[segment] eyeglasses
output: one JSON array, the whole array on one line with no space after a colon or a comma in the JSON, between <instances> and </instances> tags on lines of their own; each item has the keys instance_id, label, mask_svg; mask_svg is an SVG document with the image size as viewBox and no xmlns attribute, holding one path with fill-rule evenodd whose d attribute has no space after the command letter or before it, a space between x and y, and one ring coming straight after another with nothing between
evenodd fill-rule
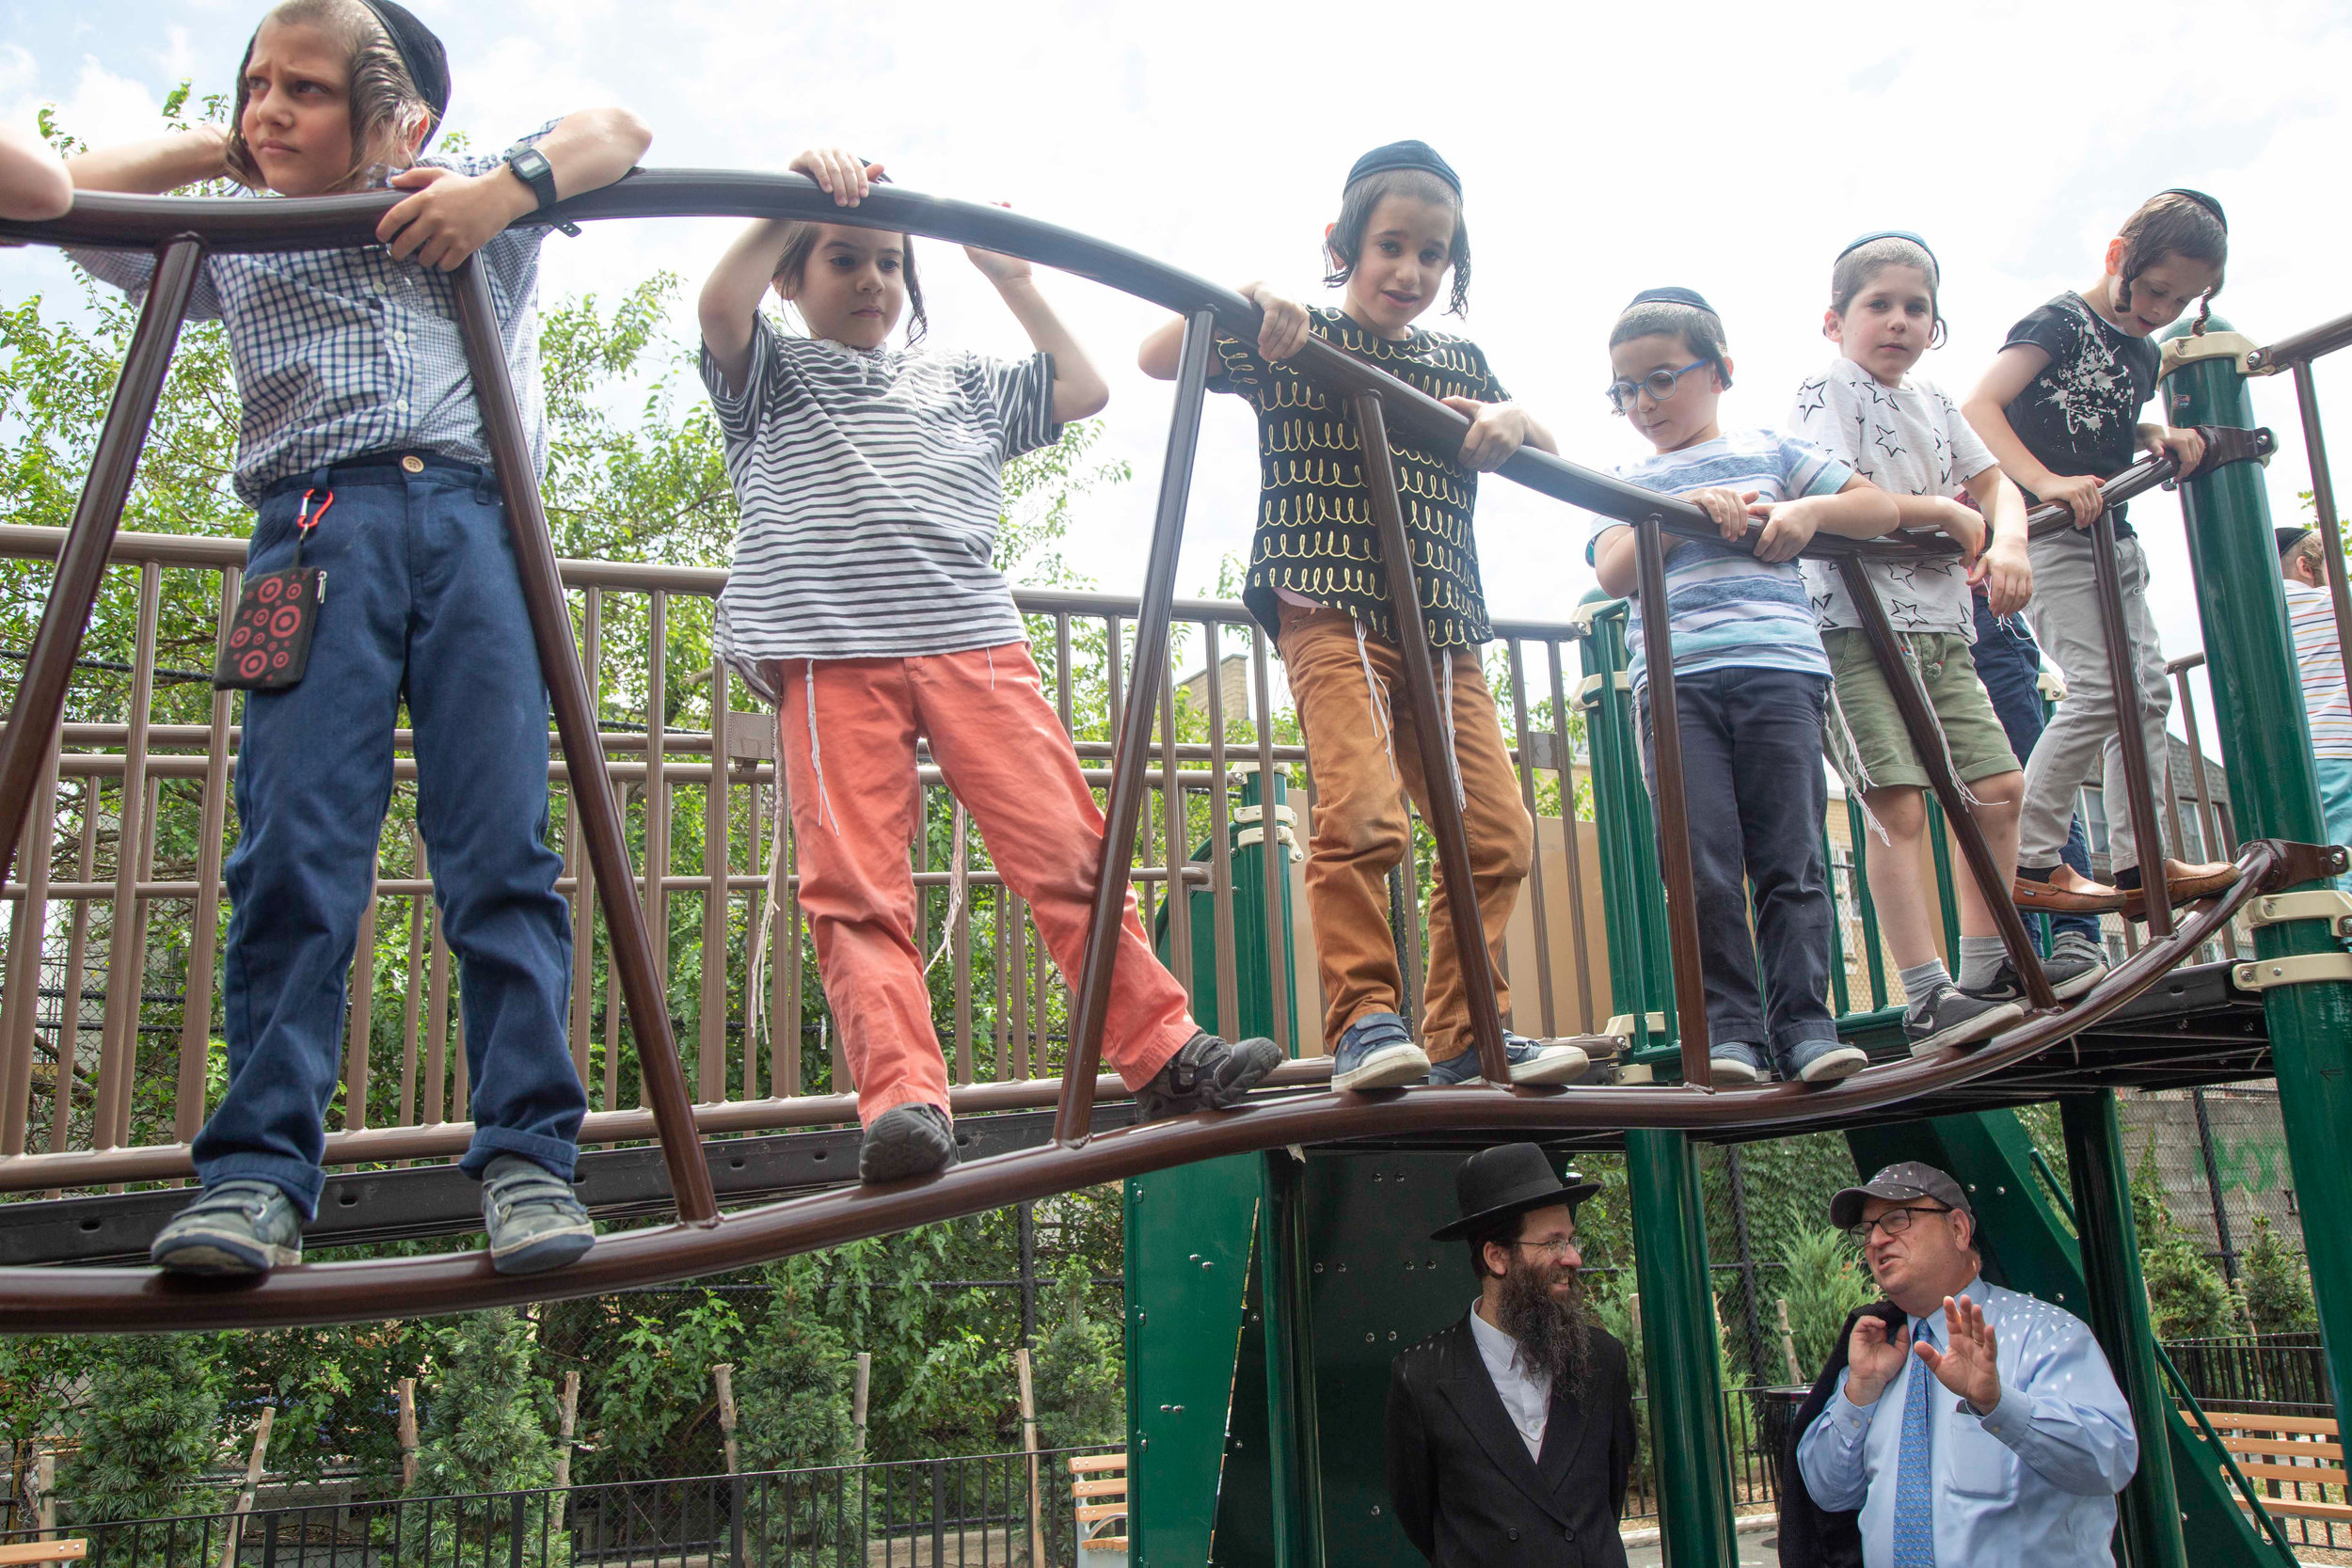
<instances>
[{"instance_id":1,"label":"eyeglasses","mask_svg":"<svg viewBox=\"0 0 2352 1568\"><path fill-rule=\"evenodd\" d=\"M1662 402L1675 396L1680 377L1712 363L1711 359L1702 358L1676 370L1659 369L1650 372L1639 382L1627 379L1616 380L1609 387L1606 395L1614 412L1621 415L1629 411L1641 390L1647 390L1654 402Z\"/></svg>"},{"instance_id":2,"label":"eyeglasses","mask_svg":"<svg viewBox=\"0 0 2352 1568\"><path fill-rule=\"evenodd\" d=\"M1514 1241L1509 1244L1533 1250L1543 1256L1554 1259L1564 1259L1577 1252L1577 1243L1573 1238L1560 1241Z\"/></svg>"},{"instance_id":3,"label":"eyeglasses","mask_svg":"<svg viewBox=\"0 0 2352 1568\"><path fill-rule=\"evenodd\" d=\"M1883 1229L1889 1237L1902 1234L1912 1227L1914 1214L1941 1214L1952 1212L1950 1209L1938 1206L1893 1208L1875 1217L1845 1227L1845 1233L1856 1246L1867 1246L1873 1228Z\"/></svg>"}]
</instances>

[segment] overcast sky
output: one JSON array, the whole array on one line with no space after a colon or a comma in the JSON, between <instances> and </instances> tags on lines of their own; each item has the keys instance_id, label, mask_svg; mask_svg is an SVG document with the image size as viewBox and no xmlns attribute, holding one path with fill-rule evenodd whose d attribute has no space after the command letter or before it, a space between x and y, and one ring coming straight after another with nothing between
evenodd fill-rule
<instances>
[{"instance_id":1,"label":"overcast sky","mask_svg":"<svg viewBox=\"0 0 2352 1568\"><path fill-rule=\"evenodd\" d=\"M652 8L606 0L409 0L449 43L456 84L449 120L489 147L571 108L619 101L655 128L649 165L777 167L808 144L850 145L915 189L1011 204L1232 284L1263 277L1304 299L1320 298L1317 243L1350 160L1371 144L1408 135L1433 141L1463 173L1477 267L1469 320L1423 319L1476 337L1515 395L1551 425L1568 457L1602 468L1639 452L1638 437L1607 414L1605 333L1617 307L1640 287L1673 281L1701 289L1724 314L1738 373L1725 422L1778 423L1797 382L1833 352L1818 332L1831 259L1849 237L1873 227L1917 228L1942 256L1951 340L1921 371L1963 396L2015 318L2057 292L2093 281L2103 243L2141 198L2172 183L2212 191L2230 211L2234 249L2220 309L2260 342L2352 309L2352 220L2338 191L2352 134L2352 10L2328 0L2200 4L1444 6L969 4L764 5L690 0ZM0 114L24 124L47 102L92 143L146 134L174 83L224 92L260 8L246 1L1 0ZM1068 556L1108 589L1136 588L1168 397L1133 370L1135 343L1163 317L1154 309L1066 277L1047 285L1112 379L1111 446L1136 465L1136 483L1089 508ZM1489 599L1500 615L1558 619L1592 583L1581 551L1590 519L1498 481L1484 487L1477 519ZM684 274L689 297L734 224L595 225L582 240L549 239L547 290L613 294L658 266ZM1256 476L1250 419L1236 400L1213 399L1179 585L1200 590L1248 536ZM977 273L934 246L926 270L935 342L1015 353L1023 340ZM2201 645L2175 502L2164 496L2134 507L2154 564L2153 596L2170 653ZM2256 413L2282 437L2268 481L2281 521L2308 482L2288 387L2256 382ZM63 293L64 264L44 252L0 253L0 292ZM2344 452L2352 449L2352 373L2322 370Z\"/></svg>"}]
</instances>

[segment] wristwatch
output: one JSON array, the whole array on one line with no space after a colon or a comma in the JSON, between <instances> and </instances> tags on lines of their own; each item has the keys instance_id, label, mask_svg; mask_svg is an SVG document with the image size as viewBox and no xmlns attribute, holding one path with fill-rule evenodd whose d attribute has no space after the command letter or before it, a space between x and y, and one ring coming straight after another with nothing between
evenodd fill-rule
<instances>
[{"instance_id":1,"label":"wristwatch","mask_svg":"<svg viewBox=\"0 0 2352 1568\"><path fill-rule=\"evenodd\" d=\"M533 192L538 209L543 210L556 204L559 198L553 170L546 156L534 147L525 146L510 150L504 159L507 169ZM570 236L577 237L581 231L576 224L559 221L555 226Z\"/></svg>"}]
</instances>

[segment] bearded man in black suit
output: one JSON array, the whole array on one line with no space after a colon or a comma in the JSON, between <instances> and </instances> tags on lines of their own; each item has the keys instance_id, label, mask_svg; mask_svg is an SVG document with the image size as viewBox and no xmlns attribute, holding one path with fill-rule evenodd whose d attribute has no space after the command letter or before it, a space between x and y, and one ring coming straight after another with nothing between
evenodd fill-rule
<instances>
[{"instance_id":1,"label":"bearded man in black suit","mask_svg":"<svg viewBox=\"0 0 2352 1568\"><path fill-rule=\"evenodd\" d=\"M1466 1237L1481 1293L1462 1320L1406 1352L1393 1362L1387 1413L1388 1487L1401 1528L1436 1568L1496 1568L1522 1563L1566 1568L1622 1568L1627 1560L1617 1528L1637 1445L1625 1347L1594 1323L1580 1275L1574 1208L1598 1189L1573 1175L1562 1180L1538 1145L1520 1142L1472 1155L1456 1176L1461 1218L1433 1234L1433 1241Z\"/></svg>"}]
</instances>

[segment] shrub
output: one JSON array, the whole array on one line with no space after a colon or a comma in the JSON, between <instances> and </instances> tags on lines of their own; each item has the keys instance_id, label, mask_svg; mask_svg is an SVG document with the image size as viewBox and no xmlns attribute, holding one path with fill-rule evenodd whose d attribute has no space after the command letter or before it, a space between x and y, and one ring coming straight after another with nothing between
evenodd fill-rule
<instances>
[{"instance_id":1,"label":"shrub","mask_svg":"<svg viewBox=\"0 0 2352 1568\"><path fill-rule=\"evenodd\" d=\"M1091 1315L1087 1305L1089 1275L1083 1259L1068 1261L1057 1283L1062 1307L1034 1354L1034 1388L1041 1447L1051 1449L1124 1442L1126 1432L1124 1339L1120 1324Z\"/></svg>"},{"instance_id":2,"label":"shrub","mask_svg":"<svg viewBox=\"0 0 2352 1568\"><path fill-rule=\"evenodd\" d=\"M1880 1293L1867 1272L1861 1264L1850 1241L1838 1231L1822 1226L1797 1235L1790 1243L1783 1288L1799 1364L1804 1378L1816 1377L1834 1351L1836 1338L1850 1312L1879 1298Z\"/></svg>"},{"instance_id":3,"label":"shrub","mask_svg":"<svg viewBox=\"0 0 2352 1568\"><path fill-rule=\"evenodd\" d=\"M2241 1259L2241 1277L2246 1307L2255 1331L2266 1334L2311 1328L2315 1325L2315 1311L2308 1266L2303 1259L2283 1243L2265 1215L2254 1215L2254 1240Z\"/></svg>"},{"instance_id":4,"label":"shrub","mask_svg":"<svg viewBox=\"0 0 2352 1568\"><path fill-rule=\"evenodd\" d=\"M82 1448L58 1487L73 1498L71 1513L75 1524L142 1518L206 1509L209 1499L187 1494L222 1446L220 1350L214 1337L179 1334L124 1336L109 1339L92 1354L82 1424Z\"/></svg>"}]
</instances>

